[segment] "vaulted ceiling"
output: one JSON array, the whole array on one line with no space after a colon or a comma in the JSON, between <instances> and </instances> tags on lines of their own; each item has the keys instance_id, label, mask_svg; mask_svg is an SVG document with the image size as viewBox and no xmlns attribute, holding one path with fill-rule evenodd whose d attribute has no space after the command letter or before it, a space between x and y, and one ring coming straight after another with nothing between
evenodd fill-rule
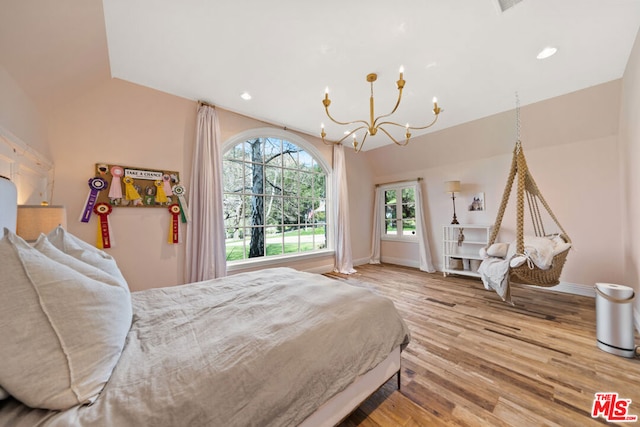
<instances>
[{"instance_id":1,"label":"vaulted ceiling","mask_svg":"<svg viewBox=\"0 0 640 427\"><path fill-rule=\"evenodd\" d=\"M443 110L437 124L425 132L438 130L514 108L516 91L522 106L622 77L640 22L640 0L447 0L347 1L329 0L313 3L291 0L264 1L160 0L79 0L36 1L2 0L0 18L0 63L41 108L50 108L109 76L119 78L193 100L203 100L226 109L317 136L323 122L330 138L339 139L346 128L331 124L322 105L326 86L330 90L332 116L341 121L368 120L370 87L365 78L370 72L379 74L374 86L376 115L386 113L394 106L399 67L403 65L406 84L402 102L392 120L417 126L432 120L432 98L436 95ZM538 52L549 45L558 49L555 55L546 59L535 59ZM366 150L389 143L384 135L368 139ZM247 91L253 99L246 101L239 96ZM503 12L500 3L515 3Z\"/></svg>"}]
</instances>

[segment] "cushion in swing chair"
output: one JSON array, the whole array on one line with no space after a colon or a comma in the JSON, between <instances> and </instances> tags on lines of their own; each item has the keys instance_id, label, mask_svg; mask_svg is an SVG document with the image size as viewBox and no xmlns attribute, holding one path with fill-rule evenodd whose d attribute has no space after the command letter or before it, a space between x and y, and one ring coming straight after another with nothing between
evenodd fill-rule
<instances>
[{"instance_id":1,"label":"cushion in swing chair","mask_svg":"<svg viewBox=\"0 0 640 427\"><path fill-rule=\"evenodd\" d=\"M554 286L559 284L559 278L571 245L563 235L554 235L545 237L529 236L524 237L524 254L515 254L515 242L511 244L507 258L510 259L510 280L514 282L539 286Z\"/></svg>"}]
</instances>

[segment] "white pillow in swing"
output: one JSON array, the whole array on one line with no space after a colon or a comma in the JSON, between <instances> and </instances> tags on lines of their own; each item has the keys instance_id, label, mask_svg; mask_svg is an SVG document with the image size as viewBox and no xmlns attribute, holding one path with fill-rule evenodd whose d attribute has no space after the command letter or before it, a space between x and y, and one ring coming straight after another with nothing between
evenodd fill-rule
<instances>
[{"instance_id":1,"label":"white pillow in swing","mask_svg":"<svg viewBox=\"0 0 640 427\"><path fill-rule=\"evenodd\" d=\"M486 251L488 256L494 257L505 258L507 254L509 248L509 244L507 243L493 243Z\"/></svg>"}]
</instances>

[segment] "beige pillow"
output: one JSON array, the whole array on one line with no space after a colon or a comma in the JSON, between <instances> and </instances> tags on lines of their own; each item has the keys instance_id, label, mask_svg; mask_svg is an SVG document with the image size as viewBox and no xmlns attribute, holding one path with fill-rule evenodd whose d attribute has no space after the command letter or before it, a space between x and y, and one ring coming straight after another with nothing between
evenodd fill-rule
<instances>
[{"instance_id":1,"label":"beige pillow","mask_svg":"<svg viewBox=\"0 0 640 427\"><path fill-rule=\"evenodd\" d=\"M121 354L132 319L131 295L125 287L98 281L48 257L5 228L3 237L0 241L0 262L2 266L0 309L0 385L10 394L30 407L59 410L94 401L108 380Z\"/></svg>"},{"instance_id":2,"label":"beige pillow","mask_svg":"<svg viewBox=\"0 0 640 427\"><path fill-rule=\"evenodd\" d=\"M85 242L67 231L63 227L58 226L47 235L47 238L51 244L63 252L69 255L104 271L113 276L125 286L128 286L113 257L105 252Z\"/></svg>"},{"instance_id":3,"label":"beige pillow","mask_svg":"<svg viewBox=\"0 0 640 427\"><path fill-rule=\"evenodd\" d=\"M507 254L509 248L509 244L501 242L502 243L495 243L490 246L487 249L487 255L493 257L505 258Z\"/></svg>"},{"instance_id":4,"label":"beige pillow","mask_svg":"<svg viewBox=\"0 0 640 427\"><path fill-rule=\"evenodd\" d=\"M103 270L65 253L53 245L48 239L46 235L41 234L32 246L39 251L51 259L72 268L82 274L95 280L115 286L121 286L128 292L129 290L127 285L117 278Z\"/></svg>"}]
</instances>

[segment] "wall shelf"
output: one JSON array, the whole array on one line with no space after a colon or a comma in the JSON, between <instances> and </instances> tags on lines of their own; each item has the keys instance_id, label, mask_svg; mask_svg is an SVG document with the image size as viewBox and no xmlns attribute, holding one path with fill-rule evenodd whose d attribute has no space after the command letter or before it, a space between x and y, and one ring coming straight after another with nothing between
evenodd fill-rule
<instances>
[{"instance_id":1,"label":"wall shelf","mask_svg":"<svg viewBox=\"0 0 640 427\"><path fill-rule=\"evenodd\" d=\"M443 276L450 274L456 274L474 277L481 277L477 272L477 267L482 259L479 253L480 249L487 246L493 225L463 224L447 225L443 226Z\"/></svg>"}]
</instances>

